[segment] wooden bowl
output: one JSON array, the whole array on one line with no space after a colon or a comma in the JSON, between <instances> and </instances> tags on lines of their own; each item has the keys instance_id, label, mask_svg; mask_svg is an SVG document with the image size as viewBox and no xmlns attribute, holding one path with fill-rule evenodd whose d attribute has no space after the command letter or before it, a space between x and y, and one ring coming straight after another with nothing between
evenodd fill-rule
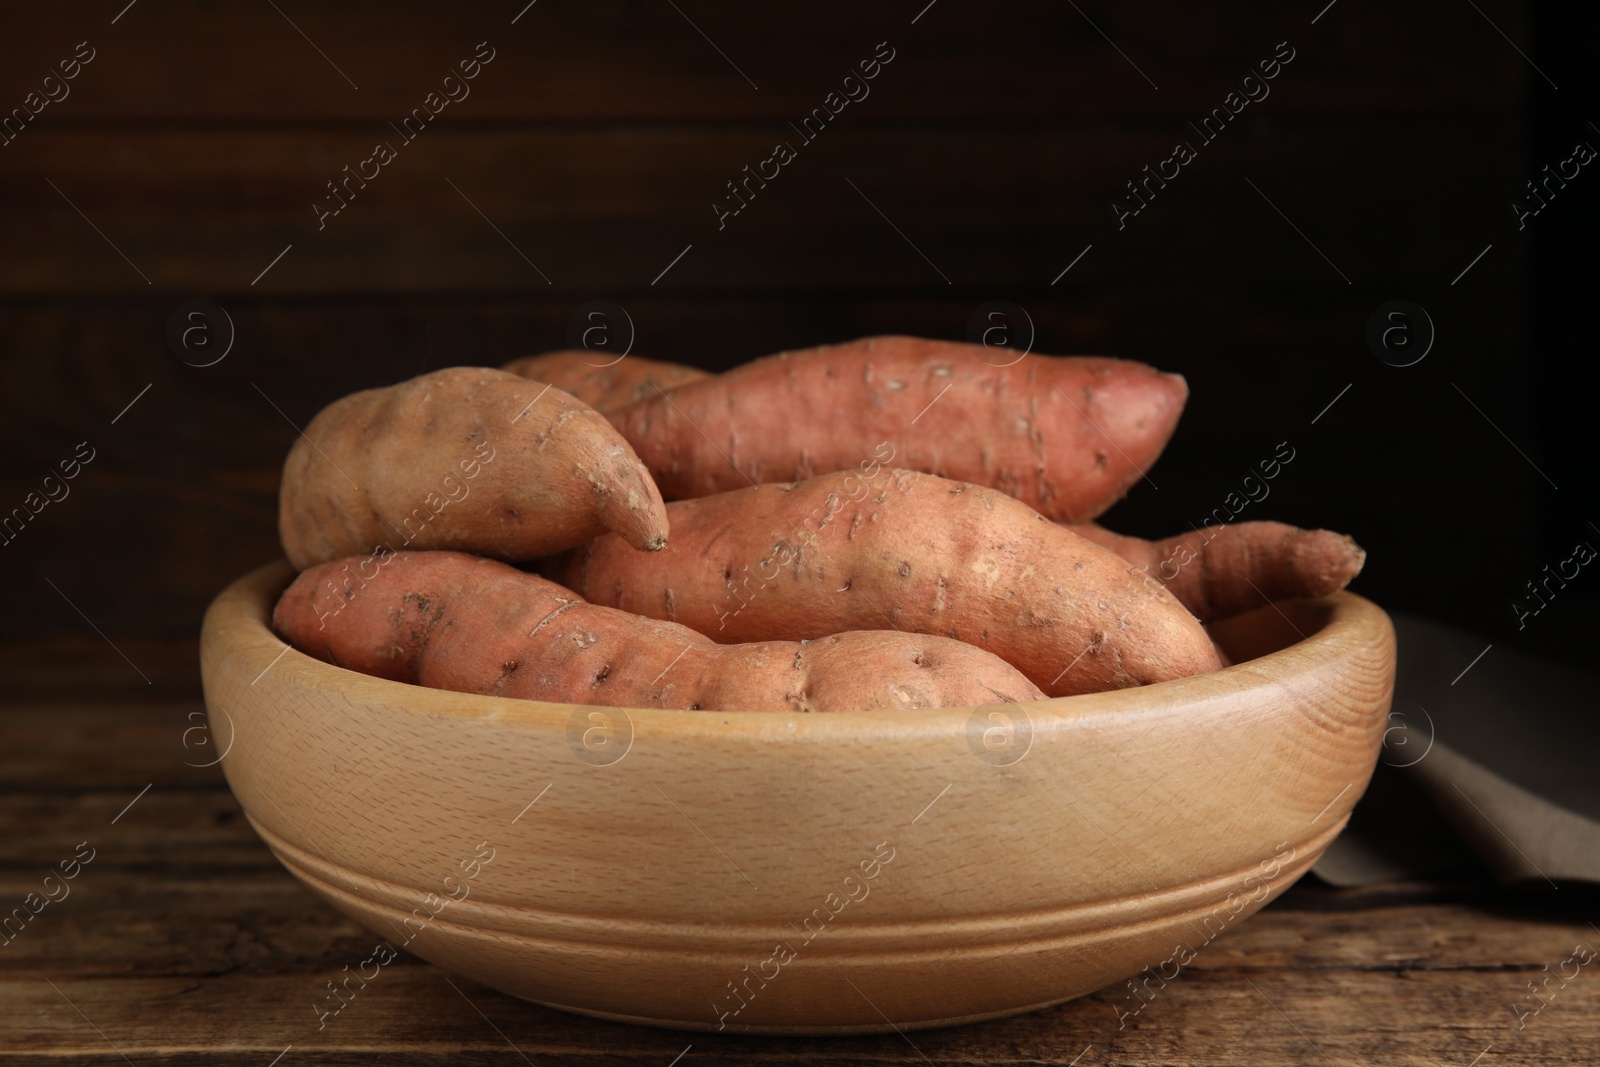
<instances>
[{"instance_id":1,"label":"wooden bowl","mask_svg":"<svg viewBox=\"0 0 1600 1067\"><path fill-rule=\"evenodd\" d=\"M514 995L569 1011L669 1027L787 1033L872 1032L963 1023L1047 1006L1136 975L1151 991L1308 869L1344 824L1378 756L1392 689L1396 645L1387 615L1353 594L1271 607L1216 627L1217 640L1240 663L1220 672L1131 690L979 708L821 715L619 710L457 694L379 680L328 665L289 648L269 629L270 610L292 573L279 563L252 573L222 592L205 617L201 650L206 698L228 780L256 830L295 877L388 943L341 978L354 992L399 948Z\"/></svg>"}]
</instances>

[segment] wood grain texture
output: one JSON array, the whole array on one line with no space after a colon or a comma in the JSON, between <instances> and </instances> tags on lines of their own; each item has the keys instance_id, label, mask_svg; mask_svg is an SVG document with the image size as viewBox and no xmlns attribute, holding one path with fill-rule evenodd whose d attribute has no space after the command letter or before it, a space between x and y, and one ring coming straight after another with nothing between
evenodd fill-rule
<instances>
[{"instance_id":1,"label":"wood grain texture","mask_svg":"<svg viewBox=\"0 0 1600 1067\"><path fill-rule=\"evenodd\" d=\"M1465 1064L1493 1044L1481 1063L1587 1064L1600 1034L1600 987L1586 969L1519 1030L1513 1004L1530 1005L1526 981L1541 980L1580 943L1600 940L1583 920L1600 910L1600 898L1583 887L1392 886L1334 891L1308 878L1217 939L1119 1029L1134 995L1122 984L1043 1011L994 1022L915 1034L821 1038L681 1034L584 1018L531 1005L450 974L404 952L321 1032L314 1009L331 981L371 953L374 937L296 884L252 833L219 768L186 769L177 728L199 700L192 641L129 647L157 684L117 685L117 653L95 641L0 647L0 678L8 690L41 694L0 714L0 795L31 798L24 811L0 804L0 900L16 905L41 874L87 837L100 850L65 900L52 904L0 952L0 1063L119 1065L132 1062L192 1067L261 1067L293 1045L280 1064L479 1063L664 1066L692 1043L680 1066L771 1061L792 1065L1064 1064L1156 1067L1180 1063L1253 1067L1332 1063ZM216 837L203 826L230 826L240 862L214 860ZM152 779L155 787L114 825L109 822ZM116 746L103 743L115 723Z\"/></svg>"},{"instance_id":2,"label":"wood grain texture","mask_svg":"<svg viewBox=\"0 0 1600 1067\"><path fill-rule=\"evenodd\" d=\"M1225 646L1274 652L1229 670L1120 693L1010 706L897 715L751 716L589 708L448 694L355 675L287 649L265 623L288 572L281 565L256 572L221 594L202 629L202 661L212 721L235 738L223 765L253 824L287 867L324 898L381 934L419 916L412 952L523 997L590 1013L690 1028L832 1033L922 1027L1016 1012L1080 995L1168 958L1175 940L1208 941L1300 876L1342 824L1374 764L1392 683L1393 636L1385 615L1351 594L1243 616L1222 632ZM482 848L495 856L459 902L443 903Z\"/></svg>"},{"instance_id":3,"label":"wood grain texture","mask_svg":"<svg viewBox=\"0 0 1600 1067\"><path fill-rule=\"evenodd\" d=\"M643 289L689 244L696 247L657 286L669 292L761 293L944 285L1045 288L1088 242L1097 246L1078 279L1129 287L1158 276L1231 291L1262 285L1343 283L1340 273L1365 281L1452 277L1481 247L1458 233L1514 229L1504 201L1519 180L1515 124L1501 115L1453 122L1258 119L1245 115L1208 146L1183 123L1115 129L1098 125L844 128L825 131L735 216L720 221L713 204L732 201L725 185L772 152L778 133L714 127L653 126L628 137L594 129L428 129L349 196L340 214L323 219L313 205L338 206L326 186L396 135L384 128L119 129L116 133L41 125L0 155L0 195L8 206L0 284L9 293L135 294L145 291L226 294ZM1200 154L1136 216L1119 223L1112 199L1135 203L1125 185L1172 152L1176 141L1192 141ZM1249 185L1251 181L1305 231L1337 267L1332 267ZM1512 251L1482 263L1488 276L1519 269ZM1322 220L1363 219L1361 241ZM258 276L291 243L294 248L257 283Z\"/></svg>"},{"instance_id":4,"label":"wood grain texture","mask_svg":"<svg viewBox=\"0 0 1600 1067\"><path fill-rule=\"evenodd\" d=\"M634 317L640 352L717 370L768 352L891 331L959 340L984 300L1013 299L1035 319L1041 351L1124 354L1188 376L1196 397L1164 462L1115 515L1126 532L1161 536L1199 521L1232 488L1230 476L1290 434L1307 458L1267 505L1275 519L1352 531L1374 554L1360 588L1389 607L1435 609L1484 630L1503 624L1504 606L1477 588L1515 589L1543 564L1535 549L1542 479L1450 386L1453 380L1559 485L1581 484L1577 450L1538 452L1538 404L1505 387L1504 358L1519 347L1526 243L1506 206L1524 171L1520 118L1531 71L1494 26L1527 49L1525 3L1375 5L1342 0L1322 17L1253 0L1198 8L1173 3L883 8L828 4L804 11L634 0L499 10L358 2L317 11L232 0L180 0L113 11L78 1L11 12L0 40L0 99L14 106L81 40L98 56L0 155L0 410L15 434L0 463L0 509L15 507L77 442L90 439L103 457L0 556L11 600L0 633L114 635L192 635L207 602L234 575L275 555L272 493L295 427L336 396L446 365L490 363L569 343L568 316L585 299L616 300ZM474 85L320 232L311 202L482 39L499 50ZM1109 203L1283 39L1298 50L1294 63L1122 231ZM898 50L892 65L722 231L710 203L882 39ZM1398 373L1372 359L1360 339L1371 309L1400 295L1422 302L1449 336L1451 356ZM1390 517L1408 507L1479 524L1501 551L1471 558L1477 584L1442 580L1454 568L1409 565ZM218 300L239 327L235 350L214 368L185 367L162 341L175 308L200 296ZM1461 510L1485 483L1498 487L1491 515ZM1458 287L1448 284L1491 240L1495 246ZM1308 421L1350 383L1351 393L1312 429ZM148 383L153 389L113 428L109 423ZM1539 638L1577 642L1573 627Z\"/></svg>"},{"instance_id":5,"label":"wood grain texture","mask_svg":"<svg viewBox=\"0 0 1600 1067\"><path fill-rule=\"evenodd\" d=\"M1512 107L1523 89L1519 60L1488 27L1441 2L1364 8L1308 26L1312 15L1258 0L1200 8L1175 2L1095 4L1084 17L1070 7L1030 1L969 9L946 5L915 19L923 4L866 8L839 0L809 6L803 14L771 12L727 2L680 5L682 12L641 0L603 0L578 7L536 6L511 25L526 3L493 8L365 1L318 10L190 0L130 12L112 28L104 6L80 1L15 11L0 46L0 92L19 98L86 36L100 51L65 102L45 112L53 122L390 120L407 111L484 38L499 52L450 121L788 120L812 108L884 38L899 52L864 104L875 114L899 119L1188 116L1211 105L1286 36L1305 51L1291 110L1317 113L1361 108L1420 112ZM1500 1L1483 5L1505 32L1520 40L1527 31L1521 5ZM1123 55L1132 55L1156 85L1146 82ZM990 77L989 64L1003 65L1004 78ZM1096 26L1125 50L1119 56Z\"/></svg>"},{"instance_id":6,"label":"wood grain texture","mask_svg":"<svg viewBox=\"0 0 1600 1067\"><path fill-rule=\"evenodd\" d=\"M764 9L681 0L678 5L762 86L754 92L670 6L636 0L495 10L416 4L278 5L362 86L352 89L269 5L220 0L125 4L69 2L10 10L0 37L0 92L10 108L80 39L102 49L72 91L1 153L0 407L10 432L0 483L12 507L77 440L107 441L102 459L3 556L8 608L0 623L0 902L15 907L35 877L88 837L102 849L72 893L0 952L0 1063L246 1065L314 1063L670 1064L692 1037L586 1019L518 1001L403 955L325 1031L316 1031L315 997L372 949L370 936L294 882L255 835L220 776L181 740L201 704L191 641L205 604L234 574L277 555L271 501L293 429L250 386L254 381L299 423L341 393L446 365L561 346L572 304L599 295L629 307L648 353L715 368L767 351L894 330L959 339L976 303L1001 295L1028 306L1051 350L1121 352L1186 374L1198 397L1154 481L1117 512L1128 532L1162 536L1205 514L1261 449L1290 434L1303 457L1266 506L1276 519L1349 528L1374 555L1360 588L1390 608L1424 609L1489 632L1505 612L1500 598L1545 562L1533 551L1544 482L1449 387L1457 381L1571 496L1587 452L1539 446L1540 431L1564 422L1504 362L1522 349L1523 255L1506 202L1523 177L1518 114L1537 79L1496 26L1573 94L1578 61L1551 64L1519 1L1417 4L1290 8L1253 1L1218 5L1030 5L925 7ZM1304 881L1219 939L1122 1030L1125 987L1000 1022L916 1034L824 1039L697 1035L680 1064L789 1064L1400 1064L1591 1063L1600 1037L1600 990L1588 968L1521 1030L1510 1006L1592 932L1600 901L1578 888L1331 890ZM341 146L363 144L485 36L502 55L415 152L538 132L551 150L596 127L635 150L606 156L647 175L625 196L608 177L595 195L471 150L472 170L420 163L512 215L506 231L543 267L574 268L549 288L463 204L379 190L332 224L349 248L303 242L304 187ZM1287 165L1251 149L1248 169L1217 155L1198 164L1255 180L1353 279L1348 288L1261 202L1176 188L1130 226L1138 254L1073 229L1125 175L1046 151L1049 182L1002 165L1003 185L959 160L970 144L1006 161L1065 131L1086 147L1099 123L1158 140L1207 107L1277 38L1302 49L1244 136L1300 127ZM818 183L792 197L776 187L720 237L745 234L713 257L702 242L654 289L648 283L709 213L699 198L831 85L842 65L884 37L902 50L866 102L841 116L849 154L823 143L785 179ZM1359 342L1370 309L1398 295L1421 301L1447 332L1448 350L1403 373L1378 365ZM176 304L209 293L240 320L240 348L203 372L178 364L160 338ZM522 187L605 211L548 265L537 253L553 219L518 201ZM930 270L861 203L855 217L824 195L842 173L858 183L955 279L950 288ZM44 184L48 176L79 200L111 238L160 264L149 288ZM1433 542L1419 566L1407 513L1474 527L1455 553ZM923 174L956 166L956 221L917 192ZM1538 647L1591 655L1588 627L1551 624ZM265 143L292 157L257 172L224 158ZM667 145L726 148L698 165L658 158ZM1155 92L1093 27L1104 29L1161 86ZM912 156L873 150L876 134L928 150ZM49 577L137 666L117 654L43 577ZM252 290L247 283L292 239L298 246ZM1458 287L1447 284L1488 241L1496 245ZM1583 281L1564 269L1539 280L1541 293ZM1305 423L1350 381L1353 390L1312 429ZM1092 239L1096 247L1053 289L1047 283ZM166 169L148 162L152 146L182 146ZM1543 238L1583 241L1559 216ZM1548 9L1544 24L1569 32L1572 11ZM149 382L155 386L114 428L108 422ZM559 159L561 174L590 179L581 161ZM1472 508L1490 484L1497 508Z\"/></svg>"}]
</instances>

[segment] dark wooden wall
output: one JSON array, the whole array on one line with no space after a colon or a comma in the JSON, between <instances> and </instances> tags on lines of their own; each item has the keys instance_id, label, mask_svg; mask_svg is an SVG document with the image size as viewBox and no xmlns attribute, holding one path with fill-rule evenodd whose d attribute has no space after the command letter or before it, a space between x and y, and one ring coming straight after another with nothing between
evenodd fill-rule
<instances>
[{"instance_id":1,"label":"dark wooden wall","mask_svg":"<svg viewBox=\"0 0 1600 1067\"><path fill-rule=\"evenodd\" d=\"M8 638L63 632L170 635L193 632L206 601L233 576L273 556L276 470L298 426L341 393L453 364L489 363L563 344L572 308L596 297L623 305L637 328L636 352L721 368L776 349L891 331L960 338L979 303L1010 299L1032 314L1040 351L1124 353L1188 375L1194 399L1170 453L1114 516L1133 532L1164 533L1201 520L1281 440L1298 456L1248 515L1351 530L1373 553L1359 587L1388 606L1433 612L1512 641L1510 598L1577 529L1548 531L1550 480L1580 487L1583 459L1544 451L1524 321L1529 246L1509 207L1527 170L1523 127L1534 71L1505 37L1530 49L1527 12L1516 0L1324 3L933 3L743 5L692 0L544 0L487 4L182 1L10 5L0 23L0 108L16 107L83 40L96 58L0 152L0 410L7 428L0 509L13 508L85 439L97 458L1 552ZM495 59L323 229L312 207L346 163L353 166L484 40ZM1409 369L1382 364L1362 340L1368 314L1396 297L1425 305L1439 331L1430 357ZM237 331L229 356L204 369L178 360L164 338L174 308L197 297L222 305ZM895 52L861 99L804 147L790 129L883 41ZM1190 128L1285 40L1296 56L1215 142L1202 147ZM1200 156L1120 231L1110 201L1184 139ZM720 231L711 204L783 139L799 156Z\"/></svg>"}]
</instances>

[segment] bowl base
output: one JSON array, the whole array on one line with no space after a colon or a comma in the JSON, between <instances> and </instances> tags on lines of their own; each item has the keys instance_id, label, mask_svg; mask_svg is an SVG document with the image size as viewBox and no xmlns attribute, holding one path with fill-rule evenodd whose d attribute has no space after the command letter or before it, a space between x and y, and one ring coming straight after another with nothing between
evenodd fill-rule
<instances>
[{"instance_id":1,"label":"bowl base","mask_svg":"<svg viewBox=\"0 0 1600 1067\"><path fill-rule=\"evenodd\" d=\"M717 1027L700 1020L677 1020L588 1009L524 997L516 998L554 1010L609 1021L681 1031L783 1036L839 1036L902 1033L998 1020L1049 1008L1077 998L1073 996L1050 1000L1032 1005L976 1014L919 1020L902 1023L883 1022L857 1025L744 1025L733 1024Z\"/></svg>"}]
</instances>

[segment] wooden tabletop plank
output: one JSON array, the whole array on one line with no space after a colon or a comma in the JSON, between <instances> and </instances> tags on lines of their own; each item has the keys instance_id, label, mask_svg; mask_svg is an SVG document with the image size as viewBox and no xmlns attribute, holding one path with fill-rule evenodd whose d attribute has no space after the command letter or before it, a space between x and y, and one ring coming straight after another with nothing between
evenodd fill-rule
<instances>
[{"instance_id":1,"label":"wooden tabletop plank","mask_svg":"<svg viewBox=\"0 0 1600 1067\"><path fill-rule=\"evenodd\" d=\"M150 667L150 685L127 685L88 644L0 650L0 677L24 698L0 715L0 916L11 915L0 950L0 1063L242 1065L317 1063L672 1064L795 1064L1210 1064L1246 1067L1292 1064L1589 1064L1600 1039L1600 989L1593 952L1600 944L1600 888L1575 886L1408 885L1337 891L1309 879L1202 950L1180 973L1150 973L1136 990L1123 983L1064 1005L1007 1020L937 1031L837 1039L765 1038L675 1032L586 1019L518 1001L402 953L334 1016L327 985L369 956L378 939L298 885L254 835L216 767L197 767L180 734L193 707L192 643L146 640L135 649ZM86 842L93 852L60 898L31 912L26 898Z\"/></svg>"},{"instance_id":2,"label":"wooden tabletop plank","mask_svg":"<svg viewBox=\"0 0 1600 1067\"><path fill-rule=\"evenodd\" d=\"M1547 1005L1535 1016L1522 974L1498 969L1406 972L1253 970L1188 972L1155 993L1136 1015L1129 995L1105 991L1047 1010L1005 1020L909 1035L828 1039L756 1038L666 1031L584 1019L518 1001L426 965L395 962L348 998L338 1016L320 1016L333 1005L321 975L236 972L172 977L78 978L48 973L0 976L0 999L7 1007L5 1047L58 1058L108 1053L107 1039L132 1058L201 1051L228 1063L263 1063L290 1044L314 1063L336 1050L376 1058L424 1050L491 1053L516 1063L512 1044L537 1061L554 1054L563 1062L665 1063L682 1046L693 1043L696 1063L732 1063L756 1057L783 1062L944 1063L1068 1063L1089 1047L1084 1064L1282 1064L1303 1063L1465 1064L1493 1044L1505 1063L1579 1063L1600 1037L1600 986L1588 972L1546 995ZM1521 1030L1511 1005L1528 1005Z\"/></svg>"}]
</instances>

